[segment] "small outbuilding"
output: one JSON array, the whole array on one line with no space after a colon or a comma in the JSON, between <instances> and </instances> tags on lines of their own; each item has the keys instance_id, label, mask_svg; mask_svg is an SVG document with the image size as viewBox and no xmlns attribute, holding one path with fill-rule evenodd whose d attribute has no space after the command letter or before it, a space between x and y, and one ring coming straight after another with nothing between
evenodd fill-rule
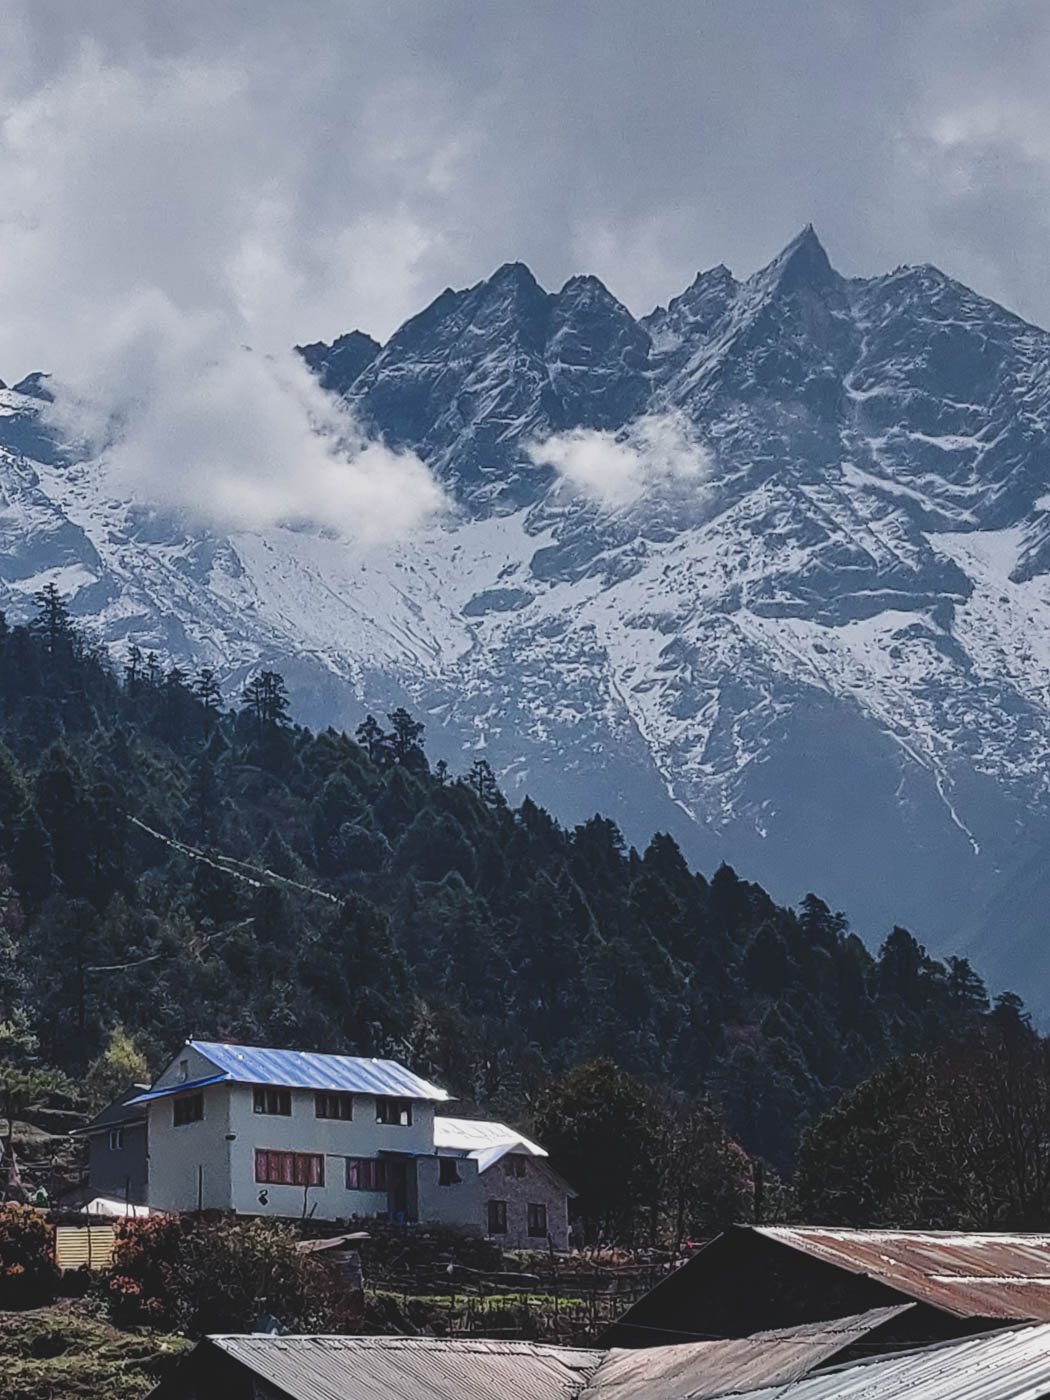
<instances>
[{"instance_id":1,"label":"small outbuilding","mask_svg":"<svg viewBox=\"0 0 1050 1400\"><path fill-rule=\"evenodd\" d=\"M440 1161L439 1184L455 1207L444 1217L452 1224L470 1215L478 1232L507 1247L567 1250L569 1243L569 1203L577 1193L549 1164L547 1151L505 1124L492 1121L455 1118L437 1114L434 1120L434 1146ZM441 1220L441 1189L433 1200L432 1216Z\"/></svg>"}]
</instances>

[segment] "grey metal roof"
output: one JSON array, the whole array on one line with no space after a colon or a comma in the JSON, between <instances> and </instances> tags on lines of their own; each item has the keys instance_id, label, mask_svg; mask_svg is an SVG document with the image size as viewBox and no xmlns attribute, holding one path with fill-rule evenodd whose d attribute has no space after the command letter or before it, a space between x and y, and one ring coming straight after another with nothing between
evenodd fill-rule
<instances>
[{"instance_id":1,"label":"grey metal roof","mask_svg":"<svg viewBox=\"0 0 1050 1400\"><path fill-rule=\"evenodd\" d=\"M324 1336L276 1336L254 1335L212 1336L206 1340L293 1400L574 1400L602 1358L601 1352L524 1342L387 1337Z\"/></svg>"},{"instance_id":2,"label":"grey metal roof","mask_svg":"<svg viewBox=\"0 0 1050 1400\"><path fill-rule=\"evenodd\" d=\"M1016 1328L824 1370L791 1384L736 1393L736 1400L1041 1400L1050 1394L1050 1324L1027 1324Z\"/></svg>"},{"instance_id":3,"label":"grey metal roof","mask_svg":"<svg viewBox=\"0 0 1050 1400\"><path fill-rule=\"evenodd\" d=\"M580 1400L708 1400L737 1391L748 1391L760 1386L780 1385L800 1379L863 1339L885 1323L913 1310L916 1304L906 1303L833 1320L758 1333L744 1338L714 1340L639 1349L612 1349L599 1367Z\"/></svg>"},{"instance_id":4,"label":"grey metal roof","mask_svg":"<svg viewBox=\"0 0 1050 1400\"><path fill-rule=\"evenodd\" d=\"M222 1070L230 1082L273 1085L283 1087L362 1093L445 1102L450 1096L446 1091L426 1081L395 1061L298 1051L284 1050L192 1040L188 1044Z\"/></svg>"}]
</instances>

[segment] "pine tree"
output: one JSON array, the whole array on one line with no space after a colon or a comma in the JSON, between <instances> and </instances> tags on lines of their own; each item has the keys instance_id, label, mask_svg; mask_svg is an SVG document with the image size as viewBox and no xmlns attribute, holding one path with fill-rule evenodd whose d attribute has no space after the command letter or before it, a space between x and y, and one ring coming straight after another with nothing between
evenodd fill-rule
<instances>
[{"instance_id":1,"label":"pine tree","mask_svg":"<svg viewBox=\"0 0 1050 1400\"><path fill-rule=\"evenodd\" d=\"M390 747L396 762L405 763L411 758L417 757L421 758L423 754L421 739L425 726L413 718L402 706L387 716L392 726L392 733L390 737Z\"/></svg>"},{"instance_id":2,"label":"pine tree","mask_svg":"<svg viewBox=\"0 0 1050 1400\"><path fill-rule=\"evenodd\" d=\"M139 647L133 644L129 648L127 661L124 669L125 685L129 697L133 699L137 696L140 687L143 659L142 653Z\"/></svg>"},{"instance_id":3,"label":"pine tree","mask_svg":"<svg viewBox=\"0 0 1050 1400\"><path fill-rule=\"evenodd\" d=\"M499 790L495 776L487 760L482 757L474 761L468 774L466 781L480 801L489 806L498 806L505 805L505 800Z\"/></svg>"},{"instance_id":4,"label":"pine tree","mask_svg":"<svg viewBox=\"0 0 1050 1400\"><path fill-rule=\"evenodd\" d=\"M983 981L966 958L950 956L947 960L948 975L947 986L949 997L953 1005L964 1014L980 1015L988 1011L989 1005L987 990Z\"/></svg>"},{"instance_id":5,"label":"pine tree","mask_svg":"<svg viewBox=\"0 0 1050 1400\"><path fill-rule=\"evenodd\" d=\"M221 703L221 690L213 670L207 667L202 667L194 680L193 691L204 710L210 727L219 711Z\"/></svg>"},{"instance_id":6,"label":"pine tree","mask_svg":"<svg viewBox=\"0 0 1050 1400\"><path fill-rule=\"evenodd\" d=\"M33 595L38 609L30 628L43 638L47 652L53 658L70 646L73 638L73 631L69 609L55 585L50 583Z\"/></svg>"},{"instance_id":7,"label":"pine tree","mask_svg":"<svg viewBox=\"0 0 1050 1400\"><path fill-rule=\"evenodd\" d=\"M369 714L363 722L356 729L355 736L359 744L364 748L373 764L382 767L389 761L391 750L390 736L384 733L373 715Z\"/></svg>"}]
</instances>

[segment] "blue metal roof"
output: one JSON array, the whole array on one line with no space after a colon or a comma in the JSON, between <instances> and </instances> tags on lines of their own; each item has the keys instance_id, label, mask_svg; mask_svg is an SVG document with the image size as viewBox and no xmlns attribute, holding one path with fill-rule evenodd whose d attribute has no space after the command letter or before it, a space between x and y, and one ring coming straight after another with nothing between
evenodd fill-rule
<instances>
[{"instance_id":1,"label":"blue metal roof","mask_svg":"<svg viewBox=\"0 0 1050 1400\"><path fill-rule=\"evenodd\" d=\"M225 1073L220 1073L208 1077L192 1081L180 1082L161 1089L153 1090L142 1094L128 1101L129 1104L140 1104L161 1098L186 1093L219 1082L229 1082L230 1076Z\"/></svg>"},{"instance_id":2,"label":"blue metal roof","mask_svg":"<svg viewBox=\"0 0 1050 1400\"><path fill-rule=\"evenodd\" d=\"M212 1042L189 1041L190 1046L214 1064L231 1082L356 1093L437 1101L449 1100L448 1092L428 1082L395 1061L308 1052L272 1049Z\"/></svg>"}]
</instances>

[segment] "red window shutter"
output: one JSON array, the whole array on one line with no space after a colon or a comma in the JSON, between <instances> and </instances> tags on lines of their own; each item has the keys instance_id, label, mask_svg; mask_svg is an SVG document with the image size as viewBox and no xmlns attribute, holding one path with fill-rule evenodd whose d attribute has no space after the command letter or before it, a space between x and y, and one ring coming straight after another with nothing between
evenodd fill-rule
<instances>
[{"instance_id":1,"label":"red window shutter","mask_svg":"<svg viewBox=\"0 0 1050 1400\"><path fill-rule=\"evenodd\" d=\"M324 1186L324 1158L319 1155L315 1155L310 1158L310 1184L320 1186Z\"/></svg>"},{"instance_id":2,"label":"red window shutter","mask_svg":"<svg viewBox=\"0 0 1050 1400\"><path fill-rule=\"evenodd\" d=\"M257 1183L265 1184L268 1180L268 1164L266 1151L257 1149L255 1152L255 1179Z\"/></svg>"}]
</instances>

